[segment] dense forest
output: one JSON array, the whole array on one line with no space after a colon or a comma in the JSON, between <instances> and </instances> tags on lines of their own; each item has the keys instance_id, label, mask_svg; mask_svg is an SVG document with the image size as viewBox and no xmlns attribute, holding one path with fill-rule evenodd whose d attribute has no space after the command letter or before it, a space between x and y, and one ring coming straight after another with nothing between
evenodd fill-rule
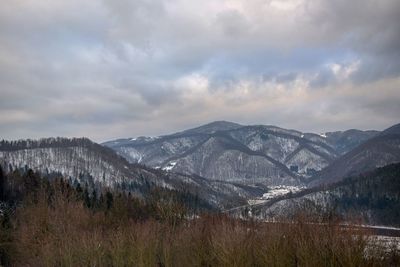
<instances>
[{"instance_id":1,"label":"dense forest","mask_svg":"<svg viewBox=\"0 0 400 267\"><path fill-rule=\"evenodd\" d=\"M348 178L337 186L332 192L336 197L332 205L336 208L337 212L351 214L360 214L363 220L369 222L377 224L400 226L400 164L392 164L360 176Z\"/></svg>"},{"instance_id":2,"label":"dense forest","mask_svg":"<svg viewBox=\"0 0 400 267\"><path fill-rule=\"evenodd\" d=\"M311 218L305 218L299 215L296 221L289 223L266 223L235 219L219 214L206 213L195 197L174 191L152 187L145 198L138 198L121 192L104 189L100 192L90 192L84 185L72 185L60 178L45 179L29 169L23 172L17 171L5 174L0 170L1 229L0 236L0 263L5 266L387 266L400 264L400 256L397 250L381 246L379 242L369 238L367 233L349 228L343 230L337 222L317 226L310 224Z\"/></svg>"}]
</instances>

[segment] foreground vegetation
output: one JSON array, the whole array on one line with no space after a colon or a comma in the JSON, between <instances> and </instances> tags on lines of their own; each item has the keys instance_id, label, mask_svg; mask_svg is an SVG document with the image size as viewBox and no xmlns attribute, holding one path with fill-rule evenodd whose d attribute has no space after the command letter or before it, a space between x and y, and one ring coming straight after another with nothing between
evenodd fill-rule
<instances>
[{"instance_id":1,"label":"foreground vegetation","mask_svg":"<svg viewBox=\"0 0 400 267\"><path fill-rule=\"evenodd\" d=\"M154 190L147 198L143 199L114 192L101 192L100 196L94 196L83 189L74 187L64 183L62 179L42 180L38 175L29 171L21 176L14 174L13 180L5 176L0 177L0 200L15 208L4 209L1 216L0 249L0 261L2 265L11 266L396 266L400 265L400 255L394 250L388 250L369 241L367 233L349 229L342 229L337 222L330 222L325 225L306 224L310 219L299 216L292 223L264 223L234 219L221 215L196 215L176 194L161 190Z\"/></svg>"}]
</instances>

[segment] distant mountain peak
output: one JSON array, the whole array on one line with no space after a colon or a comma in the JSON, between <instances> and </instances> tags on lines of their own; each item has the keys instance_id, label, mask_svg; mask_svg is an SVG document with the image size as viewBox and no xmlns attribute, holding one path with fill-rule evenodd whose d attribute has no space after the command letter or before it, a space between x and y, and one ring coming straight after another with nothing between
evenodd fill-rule
<instances>
[{"instance_id":1,"label":"distant mountain peak","mask_svg":"<svg viewBox=\"0 0 400 267\"><path fill-rule=\"evenodd\" d=\"M184 131L184 133L211 133L219 131L224 131L231 130L243 127L244 126L237 123L222 120L220 121L216 121L194 128Z\"/></svg>"},{"instance_id":2,"label":"distant mountain peak","mask_svg":"<svg viewBox=\"0 0 400 267\"><path fill-rule=\"evenodd\" d=\"M380 133L380 137L381 136L387 135L400 134L400 123L398 124L396 124L386 129Z\"/></svg>"},{"instance_id":3,"label":"distant mountain peak","mask_svg":"<svg viewBox=\"0 0 400 267\"><path fill-rule=\"evenodd\" d=\"M239 126L243 126L237 123L224 120L218 120L216 121L215 121L208 123L202 126L213 125L226 125Z\"/></svg>"},{"instance_id":4,"label":"distant mountain peak","mask_svg":"<svg viewBox=\"0 0 400 267\"><path fill-rule=\"evenodd\" d=\"M210 127L217 127L234 128L240 127L244 126L237 123L223 120L218 120L220 121L214 121L203 125L195 128Z\"/></svg>"}]
</instances>

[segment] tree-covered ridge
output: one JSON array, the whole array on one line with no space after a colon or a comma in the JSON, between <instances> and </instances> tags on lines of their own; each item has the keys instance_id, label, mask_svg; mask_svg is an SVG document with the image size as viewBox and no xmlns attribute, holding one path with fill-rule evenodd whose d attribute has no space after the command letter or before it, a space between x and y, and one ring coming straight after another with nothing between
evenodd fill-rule
<instances>
[{"instance_id":1,"label":"tree-covered ridge","mask_svg":"<svg viewBox=\"0 0 400 267\"><path fill-rule=\"evenodd\" d=\"M269 217L283 216L284 217L291 217L299 212L306 212L322 218L333 217L351 221L356 219L360 222L377 225L383 225L400 226L400 162L376 169L358 176L349 177L339 182L332 184L307 189L275 199L264 206L258 207L254 209L254 213L258 216Z\"/></svg>"},{"instance_id":2,"label":"tree-covered ridge","mask_svg":"<svg viewBox=\"0 0 400 267\"><path fill-rule=\"evenodd\" d=\"M36 199L38 192L48 196L48 202L50 205L56 196L57 198L57 193L61 193L61 197L73 198L77 200L82 200L86 207L95 211L105 211L114 207L115 201L129 204L130 203L140 203L141 214L146 214L150 206L157 202L174 205L180 205L184 208L185 214L194 214L204 210L212 210L212 207L199 197L184 189L178 190L159 187L149 183L131 185L132 189L127 185L114 188L106 187L96 187L86 181L83 185L76 180L67 180L58 173L50 173L44 176L30 169L22 170L17 169L10 173L5 174L2 170L0 165L0 202L9 210L22 203L27 199ZM150 212L147 216L157 216ZM134 194L139 190L141 195Z\"/></svg>"},{"instance_id":3,"label":"tree-covered ridge","mask_svg":"<svg viewBox=\"0 0 400 267\"><path fill-rule=\"evenodd\" d=\"M387 225L395 225L400 226L400 163L386 166L364 175L349 178L339 184L331 192L335 197L332 205L341 212L357 214L361 214L364 219L375 223Z\"/></svg>"},{"instance_id":4,"label":"tree-covered ridge","mask_svg":"<svg viewBox=\"0 0 400 267\"><path fill-rule=\"evenodd\" d=\"M6 140L0 140L0 150L10 151L22 149L43 148L56 147L60 147L83 146L85 147L90 146L95 146L96 144L91 141L87 138L81 137L83 138L75 138L54 137L50 138L44 138L36 140L28 139L14 140L10 141Z\"/></svg>"}]
</instances>

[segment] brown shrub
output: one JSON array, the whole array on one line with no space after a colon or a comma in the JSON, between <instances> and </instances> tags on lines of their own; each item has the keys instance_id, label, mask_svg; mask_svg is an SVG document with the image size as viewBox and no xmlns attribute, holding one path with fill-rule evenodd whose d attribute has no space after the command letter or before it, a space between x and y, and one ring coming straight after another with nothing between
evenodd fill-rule
<instances>
[{"instance_id":1,"label":"brown shrub","mask_svg":"<svg viewBox=\"0 0 400 267\"><path fill-rule=\"evenodd\" d=\"M90 210L72 194L55 190L50 205L48 195L40 193L35 196L35 200L26 201L18 210L14 222L12 264L16 266L384 266L391 262L399 262L399 253L390 254L390 259L385 258L385 252L377 246L375 250L367 256L365 252L367 245L367 233L349 228L343 228L338 223L326 224L309 224L310 219L299 217L294 222L268 223L238 220L222 215L202 215L195 219L183 219L181 214L177 218L163 205L158 206L162 211L164 217L139 221L133 219L124 212L106 212ZM118 210L123 209L123 204L118 204Z\"/></svg>"}]
</instances>

